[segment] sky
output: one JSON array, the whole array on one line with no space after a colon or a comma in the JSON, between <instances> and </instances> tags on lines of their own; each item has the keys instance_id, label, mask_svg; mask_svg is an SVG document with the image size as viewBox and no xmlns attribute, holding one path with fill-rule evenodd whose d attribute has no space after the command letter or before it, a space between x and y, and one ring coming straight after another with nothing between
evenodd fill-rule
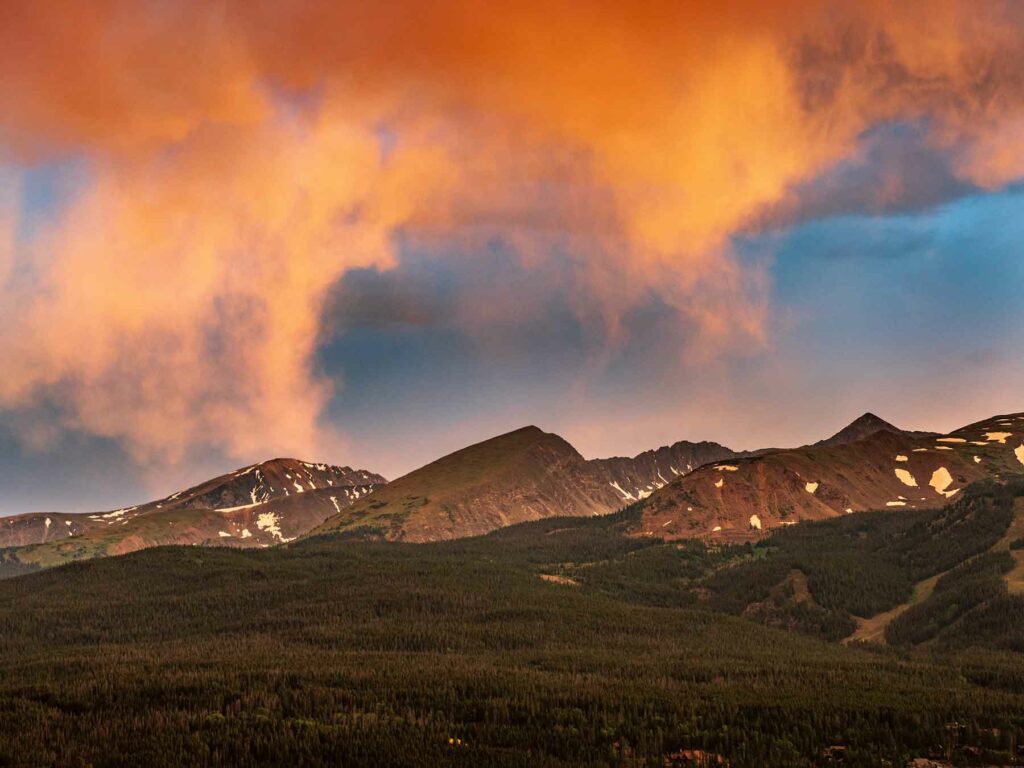
<instances>
[{"instance_id":1,"label":"sky","mask_svg":"<svg viewBox=\"0 0 1024 768\"><path fill-rule=\"evenodd\" d=\"M943 430L1024 407L1024 6L1013 1L837 2L465 3L185 0L56 0L0 6L0 510L0 515L43 510L88 511L138 503L254 461L285 455L370 469L392 478L469 443L531 423L564 436L587 457L631 454L683 439L717 441L738 449L805 444L827 436L867 410L905 428Z\"/></svg>"}]
</instances>

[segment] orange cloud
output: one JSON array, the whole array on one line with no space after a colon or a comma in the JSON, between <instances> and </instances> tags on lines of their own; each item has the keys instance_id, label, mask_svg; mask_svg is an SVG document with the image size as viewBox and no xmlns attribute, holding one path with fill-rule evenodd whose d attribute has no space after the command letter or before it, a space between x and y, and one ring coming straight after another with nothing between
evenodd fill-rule
<instances>
[{"instance_id":1,"label":"orange cloud","mask_svg":"<svg viewBox=\"0 0 1024 768\"><path fill-rule=\"evenodd\" d=\"M764 342L768 288L762 275L732 258L728 237L803 182L855 151L859 134L881 120L929 120L936 143L960 146L958 174L978 184L998 185L1021 174L1019 140L1024 108L1021 7L1008 3L929 3L693 2L541 4L279 2L66 2L7 4L0 13L0 138L13 163L69 152L87 156L93 183L31 249L40 278L31 291L6 289L0 348L11 374L0 381L0 407L21 408L58 391L73 426L124 440L141 459L174 459L195 444L213 444L239 455L274 451L311 452L325 437L317 419L330 390L312 368L325 292L349 268L392 264L394 233L475 242L500 231L531 264L546 260L553 232L579 256L566 301L616 339L622 315L655 291L695 328L690 354L711 355ZM382 125L398 139L393 150L381 143ZM475 313L498 311L491 301Z\"/></svg>"},{"instance_id":2,"label":"orange cloud","mask_svg":"<svg viewBox=\"0 0 1024 768\"><path fill-rule=\"evenodd\" d=\"M0 172L0 286L4 285L9 278L13 265L14 260L16 227L20 204L19 196L17 192L17 181L8 174Z\"/></svg>"},{"instance_id":3,"label":"orange cloud","mask_svg":"<svg viewBox=\"0 0 1024 768\"><path fill-rule=\"evenodd\" d=\"M11 297L6 331L0 339L0 349L14 364L0 383L0 402L17 407L56 387L77 428L126 440L140 459L175 459L188 446L212 441L241 456L271 449L308 453L318 446L317 416L330 392L311 369L323 293L347 267L389 264L391 229L405 220L425 178L436 189L446 174L429 156L411 151L391 168L382 168L373 134L334 115L303 125L275 125L243 133L212 128L178 148L172 161L154 166L150 159L98 165L93 184L37 247L47 257L45 290Z\"/></svg>"}]
</instances>

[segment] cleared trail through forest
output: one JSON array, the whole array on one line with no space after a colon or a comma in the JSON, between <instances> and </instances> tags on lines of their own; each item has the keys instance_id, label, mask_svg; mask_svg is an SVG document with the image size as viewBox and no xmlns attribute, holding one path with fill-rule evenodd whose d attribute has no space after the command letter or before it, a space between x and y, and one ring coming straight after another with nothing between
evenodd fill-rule
<instances>
[{"instance_id":1,"label":"cleared trail through forest","mask_svg":"<svg viewBox=\"0 0 1024 768\"><path fill-rule=\"evenodd\" d=\"M886 644L885 632L890 623L914 605L919 603L931 596L936 584L949 571L945 571L915 584L910 600L889 610L865 619L854 617L858 625L853 634L843 640L844 644L854 642L872 642ZM990 548L991 552L1009 550L1012 542L1024 538L1024 497L1016 500L1014 517L1004 536ZM1007 582L1009 594L1024 594L1024 549L1010 550L1016 564L1014 568L1003 577Z\"/></svg>"}]
</instances>

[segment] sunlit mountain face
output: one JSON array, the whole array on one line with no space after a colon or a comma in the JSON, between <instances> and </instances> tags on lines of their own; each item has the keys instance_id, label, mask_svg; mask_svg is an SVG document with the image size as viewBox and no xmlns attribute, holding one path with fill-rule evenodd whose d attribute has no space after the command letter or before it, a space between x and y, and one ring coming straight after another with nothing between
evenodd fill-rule
<instances>
[{"instance_id":1,"label":"sunlit mountain face","mask_svg":"<svg viewBox=\"0 0 1024 768\"><path fill-rule=\"evenodd\" d=\"M1024 8L1014 2L788 2L522 3L178 2L9 3L0 15L0 514L120 509L280 455L367 469L392 479L464 446L533 423L565 437L584 457L629 456L684 440L714 440L736 451L810 444L868 410L905 429L943 432L1020 408L1024 337L1024 151Z\"/></svg>"}]
</instances>

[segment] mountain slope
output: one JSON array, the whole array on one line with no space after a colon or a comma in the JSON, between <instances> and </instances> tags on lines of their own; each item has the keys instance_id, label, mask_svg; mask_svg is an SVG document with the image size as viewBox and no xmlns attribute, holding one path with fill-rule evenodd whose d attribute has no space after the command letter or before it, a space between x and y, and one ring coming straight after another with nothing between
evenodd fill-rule
<instances>
[{"instance_id":1,"label":"mountain slope","mask_svg":"<svg viewBox=\"0 0 1024 768\"><path fill-rule=\"evenodd\" d=\"M671 538L704 537L745 540L757 538L771 528L808 520L818 520L860 510L892 508L907 509L926 508L947 503L968 483L990 477L999 478L1024 471L1024 414L1012 414L978 422L941 437L876 429L870 436L844 444L775 451L759 456L707 465L659 490L645 502L639 532Z\"/></svg>"},{"instance_id":2,"label":"mountain slope","mask_svg":"<svg viewBox=\"0 0 1024 768\"><path fill-rule=\"evenodd\" d=\"M109 512L88 514L36 513L0 519L0 573L36 566L46 567L70 561L130 552L159 545L178 544L248 547L269 546L296 538L335 513L386 483L383 477L366 471L289 459L275 459L231 472L153 502Z\"/></svg>"},{"instance_id":3,"label":"mountain slope","mask_svg":"<svg viewBox=\"0 0 1024 768\"><path fill-rule=\"evenodd\" d=\"M565 439L530 426L482 442L445 456L403 477L325 522L312 534L353 531L413 542L443 540L477 535L512 524L556 516L588 516L608 514L650 494L705 462L740 455L716 443L683 441L632 457L585 460Z\"/></svg>"},{"instance_id":4,"label":"mountain slope","mask_svg":"<svg viewBox=\"0 0 1024 768\"><path fill-rule=\"evenodd\" d=\"M389 539L421 542L477 535L511 524L558 515L587 516L605 514L622 505L620 493L593 471L587 461L564 439L531 426L478 443L441 458L390 483L369 498L360 500L316 529L311 534L348 531L371 533Z\"/></svg>"},{"instance_id":5,"label":"mountain slope","mask_svg":"<svg viewBox=\"0 0 1024 768\"><path fill-rule=\"evenodd\" d=\"M1024 532L1024 477L1002 483L987 481L967 487L951 504L937 510L872 512L847 516L774 532L758 549L759 557L737 559L728 567L719 569L700 586L712 605L752 619L838 640L958 648L977 646L1024 651L1024 631L1018 617L1024 610L1024 598L1013 574L1019 560L1013 547ZM804 594L786 587L798 579L805 584Z\"/></svg>"}]
</instances>

